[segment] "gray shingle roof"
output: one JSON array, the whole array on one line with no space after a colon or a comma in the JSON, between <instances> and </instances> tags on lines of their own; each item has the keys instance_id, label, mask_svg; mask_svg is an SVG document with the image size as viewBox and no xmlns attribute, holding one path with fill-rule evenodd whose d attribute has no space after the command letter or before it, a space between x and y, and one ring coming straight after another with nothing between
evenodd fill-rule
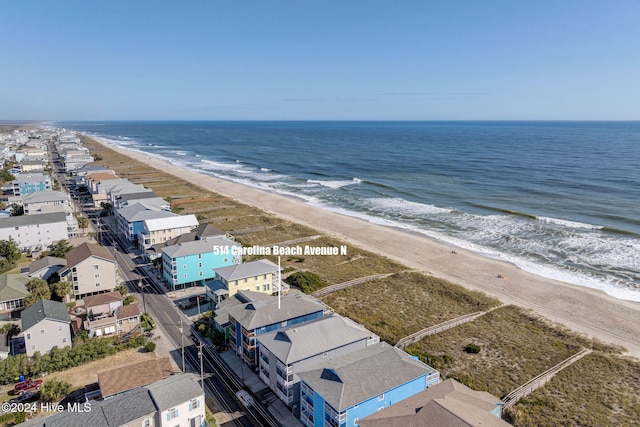
<instances>
[{"instance_id":1,"label":"gray shingle roof","mask_svg":"<svg viewBox=\"0 0 640 427\"><path fill-rule=\"evenodd\" d=\"M241 324L248 330L259 328L320 311L324 311L324 305L312 297L306 295L299 291L292 291L281 297L281 303L279 309L277 296L268 296L265 299L251 302L238 306L227 309L228 314Z\"/></svg>"},{"instance_id":2,"label":"gray shingle roof","mask_svg":"<svg viewBox=\"0 0 640 427\"><path fill-rule=\"evenodd\" d=\"M29 271L28 269L29 274L33 274L43 269L55 266L66 266L67 261L63 258L61 258L50 256L46 256L33 262L29 266Z\"/></svg>"},{"instance_id":3,"label":"gray shingle roof","mask_svg":"<svg viewBox=\"0 0 640 427\"><path fill-rule=\"evenodd\" d=\"M103 401L100 406L109 426L115 427L124 425L132 421L140 418L146 416L152 417L156 410L155 406L147 389L139 388L130 391Z\"/></svg>"},{"instance_id":4,"label":"gray shingle roof","mask_svg":"<svg viewBox=\"0 0 640 427\"><path fill-rule=\"evenodd\" d=\"M66 224L66 212L55 212L53 213L48 213L32 215L28 215L12 216L7 218L3 218L0 222L0 228L10 228L19 226L41 224L47 224L59 222L63 222Z\"/></svg>"},{"instance_id":5,"label":"gray shingle roof","mask_svg":"<svg viewBox=\"0 0 640 427\"><path fill-rule=\"evenodd\" d=\"M243 290L239 291L230 298L226 299L219 303L215 310L215 315L214 319L215 323L221 326L226 325L229 321L228 311L235 307L242 306L247 303L253 301L267 300L273 297L265 293Z\"/></svg>"},{"instance_id":6,"label":"gray shingle roof","mask_svg":"<svg viewBox=\"0 0 640 427\"><path fill-rule=\"evenodd\" d=\"M263 259L235 265L222 267L213 270L226 280L230 281L271 273L277 273L278 269L277 265L267 259ZM208 242L212 242L214 240L209 238Z\"/></svg>"},{"instance_id":7,"label":"gray shingle roof","mask_svg":"<svg viewBox=\"0 0 640 427\"><path fill-rule=\"evenodd\" d=\"M21 274L0 274L0 301L7 301L25 298L29 293L25 285L29 282L30 278Z\"/></svg>"},{"instance_id":8,"label":"gray shingle roof","mask_svg":"<svg viewBox=\"0 0 640 427\"><path fill-rule=\"evenodd\" d=\"M287 365L303 360L358 341L366 341L370 338L377 337L374 333L350 320L339 315L335 314L292 326L284 329L263 334L257 337L258 341L281 361Z\"/></svg>"},{"instance_id":9,"label":"gray shingle roof","mask_svg":"<svg viewBox=\"0 0 640 427\"><path fill-rule=\"evenodd\" d=\"M414 359L403 351L391 346L385 342L381 342L360 350L332 360L327 360L304 372L296 372L299 377L337 411L340 412L353 406L424 375L437 371L423 363Z\"/></svg>"},{"instance_id":10,"label":"gray shingle roof","mask_svg":"<svg viewBox=\"0 0 640 427\"><path fill-rule=\"evenodd\" d=\"M202 390L194 375L190 374L177 374L143 387L148 390L159 411L164 411L186 401L202 396Z\"/></svg>"},{"instance_id":11,"label":"gray shingle roof","mask_svg":"<svg viewBox=\"0 0 640 427\"><path fill-rule=\"evenodd\" d=\"M421 392L381 410L360 420L359 424L363 427L411 427L434 426L461 427L508 427L509 424L491 413L497 406L500 399L486 392L476 391L452 379L448 379Z\"/></svg>"},{"instance_id":12,"label":"gray shingle roof","mask_svg":"<svg viewBox=\"0 0 640 427\"><path fill-rule=\"evenodd\" d=\"M56 320L70 324L71 320L68 313L66 304L60 302L48 300L41 300L21 312L21 327L22 331L26 331L44 319Z\"/></svg>"},{"instance_id":13,"label":"gray shingle roof","mask_svg":"<svg viewBox=\"0 0 640 427\"><path fill-rule=\"evenodd\" d=\"M159 210L154 206L149 206L143 202L139 202L122 208L118 210L118 215L122 216L126 221L130 222L143 221L149 219L161 218L176 217L177 215L171 212Z\"/></svg>"},{"instance_id":14,"label":"gray shingle roof","mask_svg":"<svg viewBox=\"0 0 640 427\"><path fill-rule=\"evenodd\" d=\"M206 240L197 240L180 243L176 245L164 247L162 248L162 252L166 253L171 258L175 258L179 257L212 252L214 246L229 247L235 246L239 248L240 244L225 237L216 237Z\"/></svg>"}]
</instances>

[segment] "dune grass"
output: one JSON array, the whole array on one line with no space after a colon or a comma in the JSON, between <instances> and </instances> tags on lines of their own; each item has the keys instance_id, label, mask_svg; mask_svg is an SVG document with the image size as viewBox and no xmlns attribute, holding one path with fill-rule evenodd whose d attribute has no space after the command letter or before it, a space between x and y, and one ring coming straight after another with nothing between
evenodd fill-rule
<instances>
[{"instance_id":1,"label":"dune grass","mask_svg":"<svg viewBox=\"0 0 640 427\"><path fill-rule=\"evenodd\" d=\"M500 305L498 301L478 292L470 291L446 281L414 272L402 272L386 278L370 281L356 286L332 293L322 298L323 302L332 307L337 312L363 324L389 343L395 344L399 339L425 328L462 315L485 310Z\"/></svg>"},{"instance_id":2,"label":"dune grass","mask_svg":"<svg viewBox=\"0 0 640 427\"><path fill-rule=\"evenodd\" d=\"M640 363L637 359L625 358L599 352L595 352L586 356L557 374L545 387L537 390L506 411L505 417L509 422L518 427L593 426L635 426L640 422Z\"/></svg>"},{"instance_id":3,"label":"dune grass","mask_svg":"<svg viewBox=\"0 0 640 427\"><path fill-rule=\"evenodd\" d=\"M407 352L420 357L424 361L440 371L443 378L454 378L474 389L486 391L501 398L516 388L586 347L608 352L616 352L620 350L580 336L559 325L554 324L532 312L511 305L498 308L471 322L426 338L421 341L406 348ZM474 354L469 354L463 350L470 343L480 346L481 352Z\"/></svg>"}]
</instances>

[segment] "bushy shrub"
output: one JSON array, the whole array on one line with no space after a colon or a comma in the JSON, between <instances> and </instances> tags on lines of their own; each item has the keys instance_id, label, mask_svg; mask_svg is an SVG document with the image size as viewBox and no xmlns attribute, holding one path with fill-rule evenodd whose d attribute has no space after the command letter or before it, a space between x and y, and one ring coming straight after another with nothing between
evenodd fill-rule
<instances>
[{"instance_id":1,"label":"bushy shrub","mask_svg":"<svg viewBox=\"0 0 640 427\"><path fill-rule=\"evenodd\" d=\"M465 346L464 350L466 353L473 354L479 353L481 351L481 347L479 345L471 343L470 343Z\"/></svg>"},{"instance_id":2,"label":"bushy shrub","mask_svg":"<svg viewBox=\"0 0 640 427\"><path fill-rule=\"evenodd\" d=\"M145 345L145 348L147 352L154 352L156 348L156 343L152 341L148 341Z\"/></svg>"},{"instance_id":3,"label":"bushy shrub","mask_svg":"<svg viewBox=\"0 0 640 427\"><path fill-rule=\"evenodd\" d=\"M285 282L292 286L299 287L303 292L307 293L311 293L326 286L327 284L318 274L311 272L306 271L304 272L297 272L292 274L284 280Z\"/></svg>"}]
</instances>

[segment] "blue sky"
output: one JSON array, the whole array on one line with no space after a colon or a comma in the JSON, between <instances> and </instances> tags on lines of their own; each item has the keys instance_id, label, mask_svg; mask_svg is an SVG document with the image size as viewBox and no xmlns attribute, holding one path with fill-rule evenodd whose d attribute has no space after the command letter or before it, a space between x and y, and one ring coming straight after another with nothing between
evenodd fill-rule
<instances>
[{"instance_id":1,"label":"blue sky","mask_svg":"<svg viewBox=\"0 0 640 427\"><path fill-rule=\"evenodd\" d=\"M45 120L227 120L379 120L640 120L640 1L542 1L379 1L373 0L275 1L70 1L52 1L1 1L0 11L0 120L40 119Z\"/></svg>"}]
</instances>

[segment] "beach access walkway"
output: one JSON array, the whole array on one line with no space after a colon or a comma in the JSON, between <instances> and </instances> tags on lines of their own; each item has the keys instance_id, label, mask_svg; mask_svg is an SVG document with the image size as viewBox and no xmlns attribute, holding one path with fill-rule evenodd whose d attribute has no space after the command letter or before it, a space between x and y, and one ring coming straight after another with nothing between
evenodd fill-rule
<instances>
[{"instance_id":1,"label":"beach access walkway","mask_svg":"<svg viewBox=\"0 0 640 427\"><path fill-rule=\"evenodd\" d=\"M387 277L391 276L398 273L393 273L377 274L363 277L325 287L316 291L311 294L314 297L318 298L326 295L333 292L351 287L369 281Z\"/></svg>"},{"instance_id":2,"label":"beach access walkway","mask_svg":"<svg viewBox=\"0 0 640 427\"><path fill-rule=\"evenodd\" d=\"M436 325L430 326L398 340L395 346L397 348L402 349L409 345L419 341L427 336L442 332L462 324L470 322L500 307L498 306L486 311L481 311L463 315L453 319L448 320Z\"/></svg>"},{"instance_id":3,"label":"beach access walkway","mask_svg":"<svg viewBox=\"0 0 640 427\"><path fill-rule=\"evenodd\" d=\"M573 355L524 384L506 395L503 400L503 409L509 408L519 401L521 398L525 397L544 385L548 382L559 372L592 352L592 349L584 349Z\"/></svg>"}]
</instances>

